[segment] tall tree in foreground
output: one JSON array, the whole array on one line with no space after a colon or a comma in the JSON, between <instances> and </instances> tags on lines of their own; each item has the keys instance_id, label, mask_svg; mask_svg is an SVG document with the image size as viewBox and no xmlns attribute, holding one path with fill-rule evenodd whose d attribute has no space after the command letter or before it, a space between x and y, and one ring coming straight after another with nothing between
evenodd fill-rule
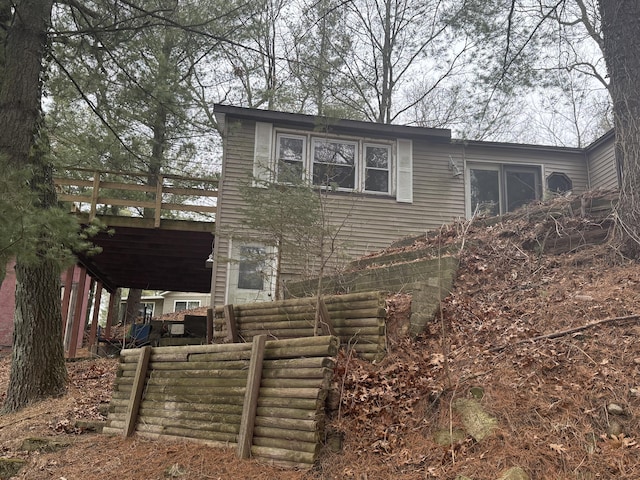
<instances>
[{"instance_id":1,"label":"tall tree in foreground","mask_svg":"<svg viewBox=\"0 0 640 480\"><path fill-rule=\"evenodd\" d=\"M635 258L640 258L640 79L640 3L636 0L599 0L604 38L604 53L610 79L609 89L613 103L617 158L622 177L618 210L619 224L627 241L625 253Z\"/></svg>"},{"instance_id":2,"label":"tall tree in foreground","mask_svg":"<svg viewBox=\"0 0 640 480\"><path fill-rule=\"evenodd\" d=\"M52 166L49 160L46 139L41 136L41 76L53 1L49 0L30 0L13 3L11 19L2 42L4 58L4 69L0 91L0 156L4 157L9 173L28 171L29 177L25 187L33 197L33 201L42 218L31 224L29 235L34 243L32 250L26 249L18 253L16 269L17 285L11 375L3 411L14 411L39 398L62 394L66 387L66 369L64 360L59 290L60 263L53 252L60 252L54 229L48 219L55 216L56 197L52 176ZM29 196L25 193L25 200L29 202ZM25 218L26 223L33 219Z\"/></svg>"}]
</instances>

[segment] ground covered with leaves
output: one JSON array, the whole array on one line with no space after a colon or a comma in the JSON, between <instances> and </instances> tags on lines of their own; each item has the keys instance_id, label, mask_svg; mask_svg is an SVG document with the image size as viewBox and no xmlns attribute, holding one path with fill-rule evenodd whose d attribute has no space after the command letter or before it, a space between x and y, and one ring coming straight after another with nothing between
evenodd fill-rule
<instances>
[{"instance_id":1,"label":"ground covered with leaves","mask_svg":"<svg viewBox=\"0 0 640 480\"><path fill-rule=\"evenodd\" d=\"M334 379L341 400L333 412L327 429L344 438L341 452L324 451L314 469L302 473L234 458L234 450L217 449L189 442L169 443L136 437L125 439L94 434L75 420L100 418L108 400L116 363L112 358L69 363L70 383L68 395L0 418L0 454L28 459L18 478L40 479L149 478L318 480L323 479L453 479L460 474L476 480L497 479L508 467L520 467L533 479L640 479L640 266L623 258L616 242L614 221L609 215L581 216L574 201L559 199L546 204L531 206L500 221L458 222L397 248L422 249L431 245L433 254L456 251L461 263L452 292L446 297L440 313L417 340L390 336L389 354L375 365L345 352L340 355ZM453 405L460 399L474 398L497 422L492 434L479 441L470 435L451 436L450 443L435 441L441 432L461 431L462 421ZM27 453L20 450L21 441L28 436L51 436L71 441L70 446L55 453ZM389 298L389 329L406 322L410 313L411 295L395 295ZM6 387L9 361L0 359L0 392Z\"/></svg>"}]
</instances>

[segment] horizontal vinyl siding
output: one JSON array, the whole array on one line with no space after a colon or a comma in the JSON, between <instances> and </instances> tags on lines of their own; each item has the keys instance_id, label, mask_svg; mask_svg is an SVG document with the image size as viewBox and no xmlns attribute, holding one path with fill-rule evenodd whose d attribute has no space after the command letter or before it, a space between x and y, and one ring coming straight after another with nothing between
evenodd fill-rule
<instances>
[{"instance_id":1,"label":"horizontal vinyl siding","mask_svg":"<svg viewBox=\"0 0 640 480\"><path fill-rule=\"evenodd\" d=\"M238 209L242 203L238 188L238 182L245 179L252 171L253 163L255 122L240 122L234 119L228 119L225 125L223 166L218 195L218 210L216 220L216 238L215 247L216 269L213 281L214 296L213 297L214 305L224 305L227 279L227 263L219 260L228 257L230 235L239 228L240 224Z\"/></svg>"},{"instance_id":2,"label":"horizontal vinyl siding","mask_svg":"<svg viewBox=\"0 0 640 480\"><path fill-rule=\"evenodd\" d=\"M422 233L440 226L464 215L464 187L462 178L453 178L448 166L450 146L419 141L413 141L413 176L414 202L410 204L397 202L395 198L368 194L330 193L326 195L326 210L333 225L344 223L337 238L338 251L329 268L339 267L350 260L386 247L399 238ZM251 121L238 121L230 118L227 123L228 133L225 139L225 154L223 175L219 193L216 239L217 258L224 258L228 255L229 235L241 227L240 209L242 202L237 185L251 172L253 159L255 122ZM218 306L224 302L224 292L226 287L227 267L224 262L218 262L215 277L215 302ZM284 266L283 270L292 271L290 267Z\"/></svg>"},{"instance_id":3,"label":"horizontal vinyl siding","mask_svg":"<svg viewBox=\"0 0 640 480\"><path fill-rule=\"evenodd\" d=\"M399 238L424 233L465 216L465 174L454 176L449 163L454 162L462 174L466 162L485 162L499 164L542 165L544 178L554 172L565 173L572 181L575 194L586 190L588 182L585 154L577 149L564 152L547 149L504 147L479 142L469 145L442 143L413 139L413 203L400 203L391 197L366 194L330 193L326 194L326 210L333 225L344 223L337 240L338 251L328 269L342 266L349 260L383 249ZM240 121L230 118L227 122L228 133L225 137L223 173L219 194L216 239L216 259L228 257L229 236L241 226L240 209L243 205L237 185L246 179L253 167L255 122L247 120ZM218 260L215 275L215 304L222 304L226 287L227 265ZM292 272L297 269L292 265L283 265L283 272Z\"/></svg>"},{"instance_id":4,"label":"horizontal vinyl siding","mask_svg":"<svg viewBox=\"0 0 640 480\"><path fill-rule=\"evenodd\" d=\"M588 161L590 177L590 189L614 189L618 188L618 180L615 157L614 140L612 135L610 140L598 146L589 152Z\"/></svg>"}]
</instances>

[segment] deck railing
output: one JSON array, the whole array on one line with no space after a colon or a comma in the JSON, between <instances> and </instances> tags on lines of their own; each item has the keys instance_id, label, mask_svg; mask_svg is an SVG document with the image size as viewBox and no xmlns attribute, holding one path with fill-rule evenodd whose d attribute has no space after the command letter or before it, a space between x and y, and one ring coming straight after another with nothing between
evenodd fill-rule
<instances>
[{"instance_id":1,"label":"deck railing","mask_svg":"<svg viewBox=\"0 0 640 480\"><path fill-rule=\"evenodd\" d=\"M158 175L156 185L147 185L147 174L140 172L126 172L76 168L57 171L54 180L58 193L58 201L71 202L73 210L88 214L90 221L98 215L108 215L142 217L154 217L154 227L159 227L163 218L182 219L204 221L212 221L216 210L216 201L218 190L218 180L209 178L196 178L174 175Z\"/></svg>"}]
</instances>

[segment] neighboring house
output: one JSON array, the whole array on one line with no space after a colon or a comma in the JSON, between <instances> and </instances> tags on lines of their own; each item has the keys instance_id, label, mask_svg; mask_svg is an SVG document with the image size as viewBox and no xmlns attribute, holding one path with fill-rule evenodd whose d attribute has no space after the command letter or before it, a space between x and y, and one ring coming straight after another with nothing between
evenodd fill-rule
<instances>
[{"instance_id":1,"label":"neighboring house","mask_svg":"<svg viewBox=\"0 0 640 480\"><path fill-rule=\"evenodd\" d=\"M257 265L250 253L271 248L262 244L259 235L252 238L240 235L242 198L240 188L251 174L259 178L276 175L283 166L321 187L328 172L333 172L332 189L327 195L331 202L329 214L335 223L345 222L338 239L344 244L343 258L353 258L382 249L398 238L431 230L458 218L468 218L475 212L501 214L515 209L530 201L543 198L551 192L579 194L589 189L618 187L612 131L585 149L458 140L452 139L450 130L371 123L218 105L214 109L223 133L223 157L218 199L212 285L212 297L215 305L270 300L273 289L273 273L266 265ZM293 273L291 266L283 266L285 279Z\"/></svg>"},{"instance_id":2,"label":"neighboring house","mask_svg":"<svg viewBox=\"0 0 640 480\"><path fill-rule=\"evenodd\" d=\"M211 296L208 294L189 292L162 291L152 295L142 295L140 310L145 313L147 319L154 318L158 318L165 314L202 307L209 306ZM126 304L127 298L123 297L120 304L121 306L119 312L121 321L126 310Z\"/></svg>"}]
</instances>

